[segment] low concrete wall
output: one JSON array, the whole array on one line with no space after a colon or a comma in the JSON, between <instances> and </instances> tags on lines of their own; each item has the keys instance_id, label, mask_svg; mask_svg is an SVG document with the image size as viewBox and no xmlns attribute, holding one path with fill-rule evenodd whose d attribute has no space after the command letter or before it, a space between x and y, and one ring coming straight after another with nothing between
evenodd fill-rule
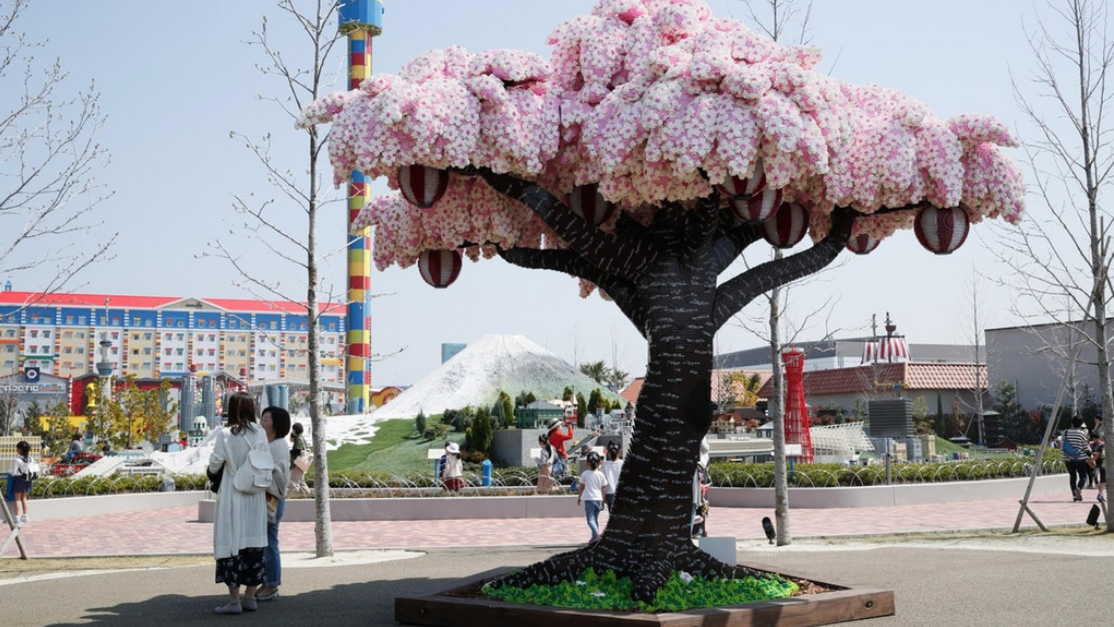
<instances>
[{"instance_id":1,"label":"low concrete wall","mask_svg":"<svg viewBox=\"0 0 1114 627\"><path fill-rule=\"evenodd\" d=\"M565 518L578 517L584 515L573 493L556 495L393 498L337 498L331 500L332 519L339 521L384 520ZM790 488L790 507L802 509L874 507L1010 498L1021 498L1029 479L1019 478L982 481L837 488ZM198 521L212 522L215 502L206 491L128 494L32 500L31 513L35 520L52 520L99 514L194 506L198 506ZM769 488L731 488L711 487L709 498L714 507L763 508L774 508L774 490ZM315 506L311 498L287 500L284 521L305 522L313 520ZM1034 484L1033 497L1067 493L1066 475L1041 476Z\"/></svg>"},{"instance_id":2,"label":"low concrete wall","mask_svg":"<svg viewBox=\"0 0 1114 627\"><path fill-rule=\"evenodd\" d=\"M525 496L413 498L334 499L330 501L333 520L399 520L535 518L578 517L584 514L575 503L575 494L550 496ZM1024 494L1028 478L964 482L833 488L790 488L789 506L800 509L817 509L874 507L981 500L1020 497ZM774 508L774 490L770 488L721 488L711 487L708 498L714 507L757 508ZM284 520L302 522L313 520L313 502L309 499L287 500ZM1032 496L1041 496L1066 492L1065 475L1040 476L1035 483ZM212 521L214 500L199 502L199 521Z\"/></svg>"},{"instance_id":3,"label":"low concrete wall","mask_svg":"<svg viewBox=\"0 0 1114 627\"><path fill-rule=\"evenodd\" d=\"M332 521L376 521L476 519L566 518L583 516L583 511L576 503L576 496L566 495L502 496L490 497L378 498L342 498L330 500ZM299 498L286 501L283 520L290 522L309 522L314 520L314 500ZM209 499L198 502L199 518L200 522L212 522L216 501Z\"/></svg>"},{"instance_id":4,"label":"low concrete wall","mask_svg":"<svg viewBox=\"0 0 1114 627\"><path fill-rule=\"evenodd\" d=\"M174 492L134 493L96 496L36 499L32 499L29 505L32 521L63 519L98 514L115 513L193 506L210 494L205 491L179 491Z\"/></svg>"},{"instance_id":5,"label":"low concrete wall","mask_svg":"<svg viewBox=\"0 0 1114 627\"><path fill-rule=\"evenodd\" d=\"M835 488L790 488L789 503L791 508L810 509L861 507L874 507L983 500L1023 496L1029 479L1024 478L977 481ZM715 507L774 508L774 488L718 488L713 486L709 490L709 501ZM1039 476L1034 484L1032 496L1044 496L1068 491L1066 475Z\"/></svg>"}]
</instances>

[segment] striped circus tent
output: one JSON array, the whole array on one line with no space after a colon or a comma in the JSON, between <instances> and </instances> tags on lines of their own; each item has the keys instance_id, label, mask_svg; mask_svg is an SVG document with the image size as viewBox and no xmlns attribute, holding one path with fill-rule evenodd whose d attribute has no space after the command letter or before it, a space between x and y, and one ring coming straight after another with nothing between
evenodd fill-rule
<instances>
[{"instance_id":1,"label":"striped circus tent","mask_svg":"<svg viewBox=\"0 0 1114 627\"><path fill-rule=\"evenodd\" d=\"M904 336L888 336L865 342L861 364L880 363L898 363L911 361L908 345Z\"/></svg>"}]
</instances>

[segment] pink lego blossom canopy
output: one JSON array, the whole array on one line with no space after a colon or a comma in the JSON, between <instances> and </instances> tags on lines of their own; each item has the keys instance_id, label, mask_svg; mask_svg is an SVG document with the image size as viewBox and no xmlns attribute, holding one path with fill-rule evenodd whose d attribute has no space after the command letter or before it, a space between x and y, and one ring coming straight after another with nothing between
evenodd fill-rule
<instances>
[{"instance_id":1,"label":"pink lego blossom canopy","mask_svg":"<svg viewBox=\"0 0 1114 627\"><path fill-rule=\"evenodd\" d=\"M760 159L768 187L784 190L784 200L805 207L812 239L826 235L833 206L849 206L864 213L925 203L941 208L962 207L973 225L988 217L1017 222L1022 214L1024 189L1020 172L999 148L1018 144L1007 126L991 117L969 114L942 121L913 97L874 85L850 85L812 70L821 58L816 48L779 45L736 20L714 17L704 0L600 0L591 14L562 22L548 39L553 51L549 62L532 53L500 50L471 54L458 47L428 52L402 68L398 75L374 75L354 91L327 96L306 107L299 125L331 122L330 155L338 184L354 169L398 187L398 167L419 164L440 168L482 167L536 181L563 199L575 186L596 183L605 198L645 223L662 201L689 201L753 175ZM559 247L563 245L529 209L492 191L481 179L453 175L444 197L430 210L416 210L396 194L371 200L358 222L376 227L374 259L378 267L411 265L424 250L452 249L468 242L513 247ZM854 232L881 239L912 225L914 210L857 219ZM490 245L466 250L471 259L494 254ZM612 228L614 216L600 228Z\"/></svg>"}]
</instances>

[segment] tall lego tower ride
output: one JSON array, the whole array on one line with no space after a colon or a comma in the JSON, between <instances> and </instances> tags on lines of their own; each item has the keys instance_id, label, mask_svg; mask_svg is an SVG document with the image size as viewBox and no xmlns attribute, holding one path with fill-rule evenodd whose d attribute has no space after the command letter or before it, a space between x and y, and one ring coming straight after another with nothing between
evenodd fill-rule
<instances>
[{"instance_id":1,"label":"tall lego tower ride","mask_svg":"<svg viewBox=\"0 0 1114 627\"><path fill-rule=\"evenodd\" d=\"M370 288L371 250L370 228L354 229L352 224L369 198L368 181L361 172L352 171L348 188L348 285L346 369L348 385L347 396L347 409L349 413L362 413L370 407L370 349L371 341L370 318ZM382 32L383 7L381 0L341 0L339 11L339 32L348 38L349 68L349 89L357 89L362 81L370 77L372 64L372 39Z\"/></svg>"},{"instance_id":2,"label":"tall lego tower ride","mask_svg":"<svg viewBox=\"0 0 1114 627\"><path fill-rule=\"evenodd\" d=\"M814 460L810 434L810 426L803 388L803 375L805 356L804 351L797 347L789 347L782 352L782 359L785 367L786 387L786 398L784 418L785 440L787 444L798 444L802 447L799 461L810 463Z\"/></svg>"}]
</instances>

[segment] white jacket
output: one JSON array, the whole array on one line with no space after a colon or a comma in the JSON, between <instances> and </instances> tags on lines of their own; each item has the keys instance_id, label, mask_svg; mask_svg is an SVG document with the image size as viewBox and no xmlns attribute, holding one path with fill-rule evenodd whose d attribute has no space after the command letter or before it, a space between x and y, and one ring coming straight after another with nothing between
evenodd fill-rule
<instances>
[{"instance_id":1,"label":"white jacket","mask_svg":"<svg viewBox=\"0 0 1114 627\"><path fill-rule=\"evenodd\" d=\"M220 492L216 496L216 508L213 528L214 540L214 558L219 559L231 557L246 548L261 548L267 546L267 518L265 496L264 492L251 494L238 491L233 486L233 478L237 469L247 462L248 453L254 442L262 441L267 446L265 432L258 424L252 424L250 428L235 436L228 427L221 428L214 441L214 448L209 461L209 469L214 473L224 466Z\"/></svg>"},{"instance_id":2,"label":"white jacket","mask_svg":"<svg viewBox=\"0 0 1114 627\"><path fill-rule=\"evenodd\" d=\"M280 499L285 499L289 481L291 460L290 455L290 447L286 438L278 438L270 442L270 450L274 461L275 467L272 473L272 485L265 491Z\"/></svg>"}]
</instances>

